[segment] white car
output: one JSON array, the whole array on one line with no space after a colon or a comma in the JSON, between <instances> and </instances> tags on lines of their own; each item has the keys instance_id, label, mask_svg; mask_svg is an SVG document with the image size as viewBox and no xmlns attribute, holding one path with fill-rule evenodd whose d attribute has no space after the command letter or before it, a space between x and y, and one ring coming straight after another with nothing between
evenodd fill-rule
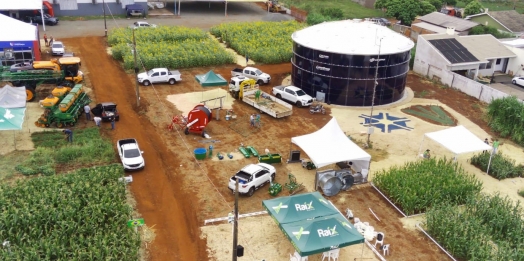
<instances>
[{"instance_id":1,"label":"white car","mask_svg":"<svg viewBox=\"0 0 524 261\"><path fill-rule=\"evenodd\" d=\"M65 51L65 47L61 41L53 41L51 48L52 52L52 55L63 55Z\"/></svg>"},{"instance_id":2,"label":"white car","mask_svg":"<svg viewBox=\"0 0 524 261\"><path fill-rule=\"evenodd\" d=\"M135 29L140 28L155 28L158 26L154 24L149 24L148 22L140 21L136 21L138 22L134 22L129 28Z\"/></svg>"},{"instance_id":3,"label":"white car","mask_svg":"<svg viewBox=\"0 0 524 261\"><path fill-rule=\"evenodd\" d=\"M522 86L520 87L524 87L524 76L516 76L518 77L514 77L512 80L512 83L515 85Z\"/></svg>"},{"instance_id":4,"label":"white car","mask_svg":"<svg viewBox=\"0 0 524 261\"><path fill-rule=\"evenodd\" d=\"M267 183L271 183L275 178L276 173L276 169L272 166L268 164L264 163L259 163L257 164L251 164L246 166L230 178L228 186L229 189L234 192L235 190L236 182L237 178L239 181L239 193L245 195L252 196L255 190L257 190L263 186Z\"/></svg>"}]
</instances>

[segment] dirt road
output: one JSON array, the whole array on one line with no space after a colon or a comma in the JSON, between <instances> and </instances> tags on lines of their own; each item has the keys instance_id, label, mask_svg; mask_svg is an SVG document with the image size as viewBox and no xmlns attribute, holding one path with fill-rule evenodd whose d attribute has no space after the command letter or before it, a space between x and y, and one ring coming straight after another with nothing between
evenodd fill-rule
<instances>
[{"instance_id":1,"label":"dirt road","mask_svg":"<svg viewBox=\"0 0 524 261\"><path fill-rule=\"evenodd\" d=\"M117 103L121 115L115 130L111 130L107 122L103 127L103 132L111 138L113 142L123 138L136 138L144 152L146 164L145 170L131 174L134 180L131 184L131 190L137 200L137 207L147 225L155 230L156 238L150 250L150 260L160 261L175 260L187 261L192 260L207 260L205 241L200 240L196 212L188 194L184 194L176 176L181 175L174 167L174 160L175 156L155 132L155 128L142 113L147 106L143 100L140 108L136 108L136 101L133 83L121 68L119 64L106 54L104 37L86 37L78 38L64 39L65 45L76 46L83 63L89 70L88 75L96 98L99 102L110 101Z\"/></svg>"}]
</instances>

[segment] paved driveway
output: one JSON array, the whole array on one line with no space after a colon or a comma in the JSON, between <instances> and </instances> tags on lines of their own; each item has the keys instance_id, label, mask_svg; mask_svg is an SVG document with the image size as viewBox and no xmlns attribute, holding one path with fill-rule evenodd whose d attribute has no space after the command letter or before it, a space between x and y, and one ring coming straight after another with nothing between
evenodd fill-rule
<instances>
[{"instance_id":1,"label":"paved driveway","mask_svg":"<svg viewBox=\"0 0 524 261\"><path fill-rule=\"evenodd\" d=\"M499 76L495 76L495 83L488 85L498 90L508 94L513 95L522 100L524 100L524 87L512 84L512 77L508 75L497 75Z\"/></svg>"},{"instance_id":2,"label":"paved driveway","mask_svg":"<svg viewBox=\"0 0 524 261\"><path fill-rule=\"evenodd\" d=\"M229 3L227 8L229 16L225 16L224 3L192 2L183 2L181 5L181 17L175 16L156 18L148 18L147 22L159 25L177 25L207 29L215 25L226 22L259 21L268 14L265 10L253 3ZM60 21L60 24L56 26L46 26L46 33L48 37L52 36L56 39L74 37L99 36L104 36L104 19L98 20L76 21ZM106 21L108 30L117 27L127 27L139 18L132 19L112 18L110 14L106 13ZM42 26L39 26L40 34L42 38L44 33ZM171 10L174 6L167 6Z\"/></svg>"}]
</instances>

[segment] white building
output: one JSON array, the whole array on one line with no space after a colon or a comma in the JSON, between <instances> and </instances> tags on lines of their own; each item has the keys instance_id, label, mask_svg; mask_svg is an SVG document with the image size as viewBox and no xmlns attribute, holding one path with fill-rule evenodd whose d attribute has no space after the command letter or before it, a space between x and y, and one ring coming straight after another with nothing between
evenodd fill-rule
<instances>
[{"instance_id":1,"label":"white building","mask_svg":"<svg viewBox=\"0 0 524 261\"><path fill-rule=\"evenodd\" d=\"M431 78L435 76L439 78L442 83L451 83L450 74L443 73L443 71L451 71L468 77L472 79L476 79L481 76L491 76L496 72L508 73L509 70L514 70L511 66L517 58L517 55L497 39L491 35L481 35L459 36L455 35L453 29L449 29L447 34L435 34L419 35L417 45L413 70L419 74L426 75Z\"/></svg>"},{"instance_id":2,"label":"white building","mask_svg":"<svg viewBox=\"0 0 524 261\"><path fill-rule=\"evenodd\" d=\"M508 64L507 66L507 70L508 74L518 76L516 75L520 76L524 75L524 39L513 39L511 40L501 41L507 48L517 55L517 59L511 59Z\"/></svg>"}]
</instances>

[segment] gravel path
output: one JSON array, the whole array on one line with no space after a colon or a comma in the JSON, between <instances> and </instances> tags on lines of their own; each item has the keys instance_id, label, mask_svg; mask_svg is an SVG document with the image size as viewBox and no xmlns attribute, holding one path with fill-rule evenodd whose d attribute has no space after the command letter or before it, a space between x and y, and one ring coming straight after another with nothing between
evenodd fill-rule
<instances>
[{"instance_id":1,"label":"gravel path","mask_svg":"<svg viewBox=\"0 0 524 261\"><path fill-rule=\"evenodd\" d=\"M148 23L160 25L178 25L208 29L213 26L225 22L256 21L260 21L268 13L254 3L228 3L228 16L224 16L224 3L190 2L181 4L181 16L173 16L157 18L147 18ZM104 19L98 20L74 21L60 21L59 26L46 26L46 31L44 32L42 26L39 26L41 38L45 32L48 37L52 36L56 39L62 38L95 36L104 36ZM116 18L114 19L107 13L106 21L108 30L117 27L126 27L140 19L130 19Z\"/></svg>"}]
</instances>

